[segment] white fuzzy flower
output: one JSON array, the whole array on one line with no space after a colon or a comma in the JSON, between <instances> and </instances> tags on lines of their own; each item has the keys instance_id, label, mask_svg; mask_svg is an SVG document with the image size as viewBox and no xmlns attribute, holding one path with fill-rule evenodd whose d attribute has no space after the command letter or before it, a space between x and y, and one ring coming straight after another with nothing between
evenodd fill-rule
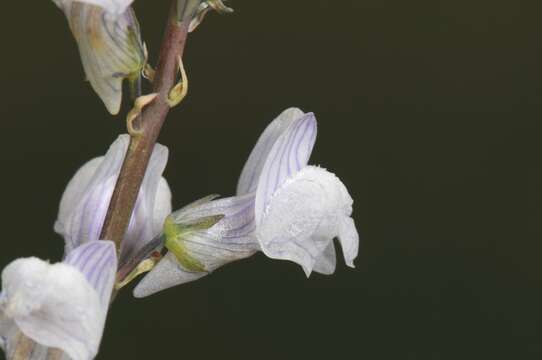
<instances>
[{"instance_id":1,"label":"white fuzzy flower","mask_svg":"<svg viewBox=\"0 0 542 360\"><path fill-rule=\"evenodd\" d=\"M64 11L79 48L81 58L86 76L94 90L104 103L110 114L117 114L120 109L122 98L122 86L123 80L129 78L134 85L145 62L145 55L144 46L141 39L139 25L133 10L130 6L133 0L53 0Z\"/></svg>"},{"instance_id":2,"label":"white fuzzy flower","mask_svg":"<svg viewBox=\"0 0 542 360\"><path fill-rule=\"evenodd\" d=\"M100 239L100 235L113 191L130 141L128 135L121 135L112 145L105 156L91 160L81 167L70 181L62 197L57 220L55 224L55 231L64 237L66 253L86 242ZM128 230L122 243L121 256L121 261L125 261L155 236L160 233L166 216L171 212L171 193L167 182L162 176L168 157L168 149L160 144L156 144L147 169L131 219Z\"/></svg>"},{"instance_id":3,"label":"white fuzzy flower","mask_svg":"<svg viewBox=\"0 0 542 360\"><path fill-rule=\"evenodd\" d=\"M269 258L293 261L301 265L308 277L313 270L325 274L331 274L335 271L336 258L333 238L339 237L347 265L352 267L358 252L359 238L354 222L351 217L353 201L344 185L336 176L324 169L307 165L316 139L317 127L314 115L304 113L298 109L289 109L284 112L268 126L258 141L242 172L235 197L217 200L205 199L173 213L166 223L164 234L169 252L158 264L138 285L134 291L135 297L143 297L173 286L197 279L229 262L252 255L256 250L262 250Z\"/></svg>"},{"instance_id":4,"label":"white fuzzy flower","mask_svg":"<svg viewBox=\"0 0 542 360\"><path fill-rule=\"evenodd\" d=\"M16 347L20 332L35 342L35 354L41 353L45 354L48 348L56 348L62 350L71 360L89 360L94 358L98 351L102 336L106 317L117 268L117 260L114 243L108 241L91 241L70 252L62 263L51 264L36 258L16 259L2 271L2 292L0 296L0 345L4 349L7 358L11 358Z\"/></svg>"}]
</instances>

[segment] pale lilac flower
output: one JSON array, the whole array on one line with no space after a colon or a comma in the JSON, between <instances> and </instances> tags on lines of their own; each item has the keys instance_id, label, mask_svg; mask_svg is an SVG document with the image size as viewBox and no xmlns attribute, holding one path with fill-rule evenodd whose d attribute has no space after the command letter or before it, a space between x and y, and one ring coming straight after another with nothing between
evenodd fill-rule
<instances>
[{"instance_id":1,"label":"pale lilac flower","mask_svg":"<svg viewBox=\"0 0 542 360\"><path fill-rule=\"evenodd\" d=\"M0 297L0 344L7 358L11 358L16 347L20 332L36 343L32 359L43 358L49 348L57 348L64 352L63 360L67 357L73 360L89 360L94 358L98 351L102 336L117 268L117 258L114 244L109 241L92 241L80 246L69 253L63 262L54 264L35 258L24 258L13 261L2 271L2 291Z\"/></svg>"},{"instance_id":2,"label":"pale lilac flower","mask_svg":"<svg viewBox=\"0 0 542 360\"><path fill-rule=\"evenodd\" d=\"M313 270L325 274L333 273L337 264L333 238L339 238L347 265L352 267L358 252L359 238L354 222L351 217L353 201L344 185L336 176L324 169L307 165L316 139L316 120L313 114L305 114L298 109L289 109L284 112L268 126L258 141L242 172L235 197L217 200L207 198L173 213L166 221L164 232L166 247L170 250L151 272L140 282L134 291L135 297L143 297L173 286L197 279L229 262L249 256L260 250L273 259L289 260L300 264L308 277Z\"/></svg>"},{"instance_id":3,"label":"pale lilac flower","mask_svg":"<svg viewBox=\"0 0 542 360\"><path fill-rule=\"evenodd\" d=\"M135 85L146 60L144 46L141 38L139 25L133 10L130 5L134 0L53 0L64 12L78 45L85 73L94 90L104 103L110 113L117 114L120 109L122 98L122 86L123 80L128 78Z\"/></svg>"},{"instance_id":4,"label":"pale lilac flower","mask_svg":"<svg viewBox=\"0 0 542 360\"><path fill-rule=\"evenodd\" d=\"M64 237L66 253L86 242L100 239L100 235L110 201L130 140L128 135L121 135L111 146L106 155L91 160L81 167L70 181L62 197L58 215L55 225L55 231ZM167 182L162 176L168 157L168 150L164 145L156 144L147 169L131 219L128 230L122 243L121 256L121 262L129 258L155 236L160 233L165 219L171 211L171 193Z\"/></svg>"}]
</instances>

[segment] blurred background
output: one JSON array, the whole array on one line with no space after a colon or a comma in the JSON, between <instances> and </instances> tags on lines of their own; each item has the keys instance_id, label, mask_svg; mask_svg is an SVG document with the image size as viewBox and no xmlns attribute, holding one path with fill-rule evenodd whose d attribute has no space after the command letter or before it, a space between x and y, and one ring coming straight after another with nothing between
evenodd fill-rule
<instances>
[{"instance_id":1,"label":"blurred background","mask_svg":"<svg viewBox=\"0 0 542 360\"><path fill-rule=\"evenodd\" d=\"M293 105L317 113L319 136L311 162L333 170L347 185L355 201L354 215L362 240L356 269L347 269L341 259L335 276L312 275L309 280L295 263L273 261L261 255L228 266L199 281L137 301L125 290L111 309L99 359L214 359L218 358L251 359L539 359L542 354L542 161L542 86L541 3L532 1L448 0L286 0L267 1L231 0L236 13L230 16L211 15L190 38L184 62L191 82L189 98L171 113L159 140L171 150L166 176L174 193L174 208L211 193L233 194L242 167L260 132L282 110ZM102 154L124 128L124 117L111 118L85 81L76 46L63 15L51 1L10 1L3 5L0 24L3 42L0 141L2 240L0 267L18 257L34 255L58 262L64 243L53 231L59 200L69 179L83 162ZM136 1L135 7L154 63L160 42L169 1Z\"/></svg>"}]
</instances>

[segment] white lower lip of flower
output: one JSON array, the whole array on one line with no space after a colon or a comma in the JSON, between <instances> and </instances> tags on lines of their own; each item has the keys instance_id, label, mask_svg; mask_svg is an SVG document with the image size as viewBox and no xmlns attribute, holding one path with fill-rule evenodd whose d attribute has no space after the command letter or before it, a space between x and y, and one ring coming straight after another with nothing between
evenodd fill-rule
<instances>
[{"instance_id":1,"label":"white lower lip of flower","mask_svg":"<svg viewBox=\"0 0 542 360\"><path fill-rule=\"evenodd\" d=\"M2 273L2 295L0 305L0 334L4 348L8 353L18 331L42 346L61 349L73 360L90 360L96 355L100 343L117 266L115 248L113 242L95 241L84 245L74 250L63 263L51 264L36 258L18 259L7 266Z\"/></svg>"},{"instance_id":2,"label":"white lower lip of flower","mask_svg":"<svg viewBox=\"0 0 542 360\"><path fill-rule=\"evenodd\" d=\"M331 275L335 272L337 259L337 253L336 255L335 245L333 241L331 241L328 246L318 258L317 258L312 271L325 275Z\"/></svg>"},{"instance_id":3,"label":"white lower lip of flower","mask_svg":"<svg viewBox=\"0 0 542 360\"><path fill-rule=\"evenodd\" d=\"M321 168L308 166L286 181L274 194L269 202L262 218L262 222L258 225L257 236L263 252L271 258L295 261L302 266L308 277L326 249L329 253L333 239L344 234L341 227L345 218L349 218L352 211L352 201L345 187L336 176ZM349 252L344 254L348 262L357 255L357 248L348 242L343 248ZM320 264L330 271L331 264L325 265ZM349 236L348 241L357 241Z\"/></svg>"}]
</instances>

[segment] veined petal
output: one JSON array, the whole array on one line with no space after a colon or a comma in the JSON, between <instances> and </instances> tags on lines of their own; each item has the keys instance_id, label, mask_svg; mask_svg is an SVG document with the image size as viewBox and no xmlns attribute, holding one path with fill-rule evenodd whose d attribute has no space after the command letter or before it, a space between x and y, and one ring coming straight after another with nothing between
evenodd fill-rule
<instances>
[{"instance_id":1,"label":"veined petal","mask_svg":"<svg viewBox=\"0 0 542 360\"><path fill-rule=\"evenodd\" d=\"M212 201L208 198L184 208L172 214L170 224L166 223L165 234L168 253L151 272L144 277L133 292L135 297L144 297L168 288L201 278L209 273L230 262L251 256L259 249L254 233L255 229L254 214L254 194L244 196L227 198Z\"/></svg>"},{"instance_id":2,"label":"veined petal","mask_svg":"<svg viewBox=\"0 0 542 360\"><path fill-rule=\"evenodd\" d=\"M316 139L317 129L316 119L312 113L308 113L299 118L295 118L281 135L277 139L267 157L259 178L257 187L255 208L256 222L259 226L262 220L263 214L276 191L290 178L294 176L307 165Z\"/></svg>"},{"instance_id":3,"label":"veined petal","mask_svg":"<svg viewBox=\"0 0 542 360\"><path fill-rule=\"evenodd\" d=\"M79 169L68 184L60 202L60 209L55 225L55 231L64 237L66 246L65 255L80 245L93 240L98 240L111 196L130 140L128 136L124 135L113 142L106 155L89 161Z\"/></svg>"},{"instance_id":4,"label":"veined petal","mask_svg":"<svg viewBox=\"0 0 542 360\"><path fill-rule=\"evenodd\" d=\"M293 261L301 265L308 277L317 263L319 272L330 273L332 264L329 260L333 238L339 236L348 264L352 266L357 253L359 239L353 221L348 220L352 212L352 200L346 188L336 176L325 170L317 167L307 166L289 179L276 191L268 205L257 230L257 236L263 252L270 258L289 260Z\"/></svg>"},{"instance_id":5,"label":"veined petal","mask_svg":"<svg viewBox=\"0 0 542 360\"><path fill-rule=\"evenodd\" d=\"M256 191L260 175L270 152L279 138L295 120L301 118L304 114L299 108L289 108L283 112L274 120L270 123L259 138L244 167L239 180L237 188L237 196L244 195Z\"/></svg>"},{"instance_id":6,"label":"veined petal","mask_svg":"<svg viewBox=\"0 0 542 360\"><path fill-rule=\"evenodd\" d=\"M243 196L226 198L212 201L172 214L173 221L182 229L188 229L188 234L179 234L184 250L202 264L206 272L211 272L229 262L250 256L259 249L254 235L256 226L254 219L254 195L250 194ZM213 226L202 231L198 230L192 231L190 227L197 224L200 219L211 218L218 215L224 217Z\"/></svg>"},{"instance_id":7,"label":"veined petal","mask_svg":"<svg viewBox=\"0 0 542 360\"><path fill-rule=\"evenodd\" d=\"M143 180L139 196L134 209L125 238L122 245L121 258L123 259L128 258L140 249L149 241L161 232L165 218L172 212L171 199L171 192L166 180L161 177L167 164L169 151L166 147L159 144L156 144Z\"/></svg>"},{"instance_id":8,"label":"veined petal","mask_svg":"<svg viewBox=\"0 0 542 360\"><path fill-rule=\"evenodd\" d=\"M68 184L62 196L59 208L59 214L54 226L56 232L61 234L65 232L66 226L65 222L69 219L71 214L85 193L92 179L98 168L103 161L103 157L98 157L89 161L79 169L75 175Z\"/></svg>"},{"instance_id":9,"label":"veined petal","mask_svg":"<svg viewBox=\"0 0 542 360\"><path fill-rule=\"evenodd\" d=\"M111 146L105 156L93 159L81 167L70 181L61 199L59 215L55 224L55 231L64 237L66 254L81 245L89 241L98 240L111 196L129 144L129 136L121 135Z\"/></svg>"},{"instance_id":10,"label":"veined petal","mask_svg":"<svg viewBox=\"0 0 542 360\"><path fill-rule=\"evenodd\" d=\"M128 135L121 135L112 145L104 157L93 159L79 170L69 183L62 197L58 218L55 224L55 231L64 237L66 245L65 253L69 254L73 249L87 242L99 239L100 234L114 188L130 141ZM168 152L167 148L157 143L151 157L126 236L123 242L125 245L122 256L127 256L150 240L160 232L164 219L171 211L171 194L166 181L161 176L167 162Z\"/></svg>"},{"instance_id":11,"label":"veined petal","mask_svg":"<svg viewBox=\"0 0 542 360\"><path fill-rule=\"evenodd\" d=\"M120 109L122 98L122 84L124 79L129 78L133 81L137 78L145 62L145 53L140 34L140 28L132 8L124 8L123 12L115 13L108 12L105 8L77 1L63 2L62 7L68 19L70 27L78 45L85 73L93 89L99 96L111 114L117 114ZM122 9L123 7L110 1L101 1L114 9Z\"/></svg>"},{"instance_id":12,"label":"veined petal","mask_svg":"<svg viewBox=\"0 0 542 360\"><path fill-rule=\"evenodd\" d=\"M10 319L24 335L43 346L61 349L74 360L85 360L92 359L97 353L102 335L107 308L107 302L104 303L93 286L87 279L86 275L77 268L71 265L62 263L50 264L36 258L17 259L7 266L2 273L3 290L0 305L0 310L5 318ZM87 251L90 244L81 249L75 250L72 254L76 255L80 251ZM86 257L91 261L93 256L87 253ZM103 276L104 280L112 275L108 274ZM104 246L111 248L105 241ZM4 327L0 327L0 331L4 332Z\"/></svg>"},{"instance_id":13,"label":"veined petal","mask_svg":"<svg viewBox=\"0 0 542 360\"><path fill-rule=\"evenodd\" d=\"M108 12L112 14L119 15L125 12L134 0L53 0L60 8L64 8L71 5L72 3L77 2L84 4L93 5L98 6L104 9Z\"/></svg>"},{"instance_id":14,"label":"veined petal","mask_svg":"<svg viewBox=\"0 0 542 360\"><path fill-rule=\"evenodd\" d=\"M154 199L150 199L147 201L154 200L153 223L153 234L159 234L162 230L164 223L165 218L172 212L172 194L169 186L167 182L164 177L160 177L156 193L156 197ZM148 174L148 178L153 178L153 175ZM168 157L166 153L165 159L166 163ZM162 174L163 170L162 171L158 176Z\"/></svg>"},{"instance_id":15,"label":"veined petal","mask_svg":"<svg viewBox=\"0 0 542 360\"><path fill-rule=\"evenodd\" d=\"M101 182L96 184L87 191L89 192L84 193L77 208L70 218L69 227L70 231L65 238L65 254L67 255L76 248L81 245L90 241L95 241L100 239L100 235L108 208L108 205L112 195L116 181L116 177L108 177Z\"/></svg>"},{"instance_id":16,"label":"veined petal","mask_svg":"<svg viewBox=\"0 0 542 360\"><path fill-rule=\"evenodd\" d=\"M68 255L63 262L79 270L85 277L88 282L94 289L101 301L103 312L106 314L112 291L114 285L117 268L117 257L114 243L110 241L91 241L77 248Z\"/></svg>"}]
</instances>

